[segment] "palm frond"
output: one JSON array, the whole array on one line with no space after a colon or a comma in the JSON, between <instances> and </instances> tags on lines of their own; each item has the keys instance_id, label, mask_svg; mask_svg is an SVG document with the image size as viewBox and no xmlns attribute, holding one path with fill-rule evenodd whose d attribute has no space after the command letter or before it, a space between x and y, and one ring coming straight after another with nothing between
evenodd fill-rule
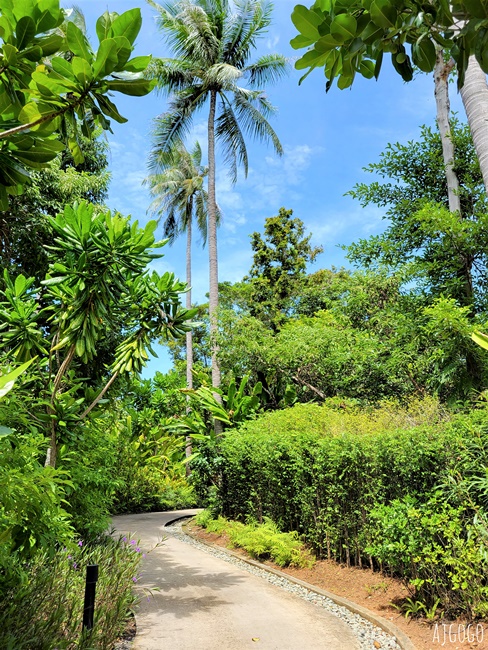
<instances>
[{"instance_id":1,"label":"palm frond","mask_svg":"<svg viewBox=\"0 0 488 650\"><path fill-rule=\"evenodd\" d=\"M178 59L168 58L153 58L145 73L145 77L149 79L155 79L157 83L156 88L160 91L167 94L178 92L186 88L190 85L194 85L198 83L198 78L193 68L189 65L187 61L182 61Z\"/></svg>"},{"instance_id":2,"label":"palm frond","mask_svg":"<svg viewBox=\"0 0 488 650\"><path fill-rule=\"evenodd\" d=\"M223 93L220 93L221 104L220 113L216 121L216 127L215 131L217 139L220 141L223 149L225 162L229 164L232 182L236 183L238 164L244 167L244 175L247 176L248 170L248 158L246 144L240 127L233 110L231 103Z\"/></svg>"},{"instance_id":3,"label":"palm frond","mask_svg":"<svg viewBox=\"0 0 488 650\"><path fill-rule=\"evenodd\" d=\"M265 0L236 0L235 4L239 12L247 13L246 24L246 28L232 50L228 52L229 61L238 67L243 68L245 67L252 51L256 45L257 40L265 34L271 22L272 4Z\"/></svg>"},{"instance_id":4,"label":"palm frond","mask_svg":"<svg viewBox=\"0 0 488 650\"><path fill-rule=\"evenodd\" d=\"M255 63L248 65L245 69L245 75L251 88L262 87L269 83L274 83L287 74L289 67L289 62L283 55L277 54L270 54L260 57Z\"/></svg>"},{"instance_id":5,"label":"palm frond","mask_svg":"<svg viewBox=\"0 0 488 650\"><path fill-rule=\"evenodd\" d=\"M175 141L183 140L185 135L189 132L192 124L193 114L206 102L206 94L202 91L201 87L193 86L174 95L170 103L168 112L161 116L153 133L153 151L168 152ZM158 161L151 152L149 159L149 169L158 169Z\"/></svg>"},{"instance_id":6,"label":"palm frond","mask_svg":"<svg viewBox=\"0 0 488 650\"><path fill-rule=\"evenodd\" d=\"M258 91L250 91L246 89L236 88L233 94L233 106L240 122L248 133L252 136L264 141L271 141L275 150L279 155L283 155L283 148L276 133L265 117L275 111L274 107L269 103L263 94ZM259 106L254 106L256 102Z\"/></svg>"},{"instance_id":7,"label":"palm frond","mask_svg":"<svg viewBox=\"0 0 488 650\"><path fill-rule=\"evenodd\" d=\"M234 66L224 63L218 63L206 69L203 81L207 87L218 88L227 88L243 75L243 72Z\"/></svg>"}]
</instances>

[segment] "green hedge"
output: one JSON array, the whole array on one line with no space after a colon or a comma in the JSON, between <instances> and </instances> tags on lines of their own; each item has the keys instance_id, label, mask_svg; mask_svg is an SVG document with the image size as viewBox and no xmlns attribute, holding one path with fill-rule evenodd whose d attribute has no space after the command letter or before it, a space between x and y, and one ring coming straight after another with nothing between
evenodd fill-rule
<instances>
[{"instance_id":1,"label":"green hedge","mask_svg":"<svg viewBox=\"0 0 488 650\"><path fill-rule=\"evenodd\" d=\"M217 500L222 515L237 520L270 518L283 530L301 533L319 556L361 566L386 567L405 578L415 594L432 603L439 589L429 587L433 578L422 559L413 569L408 553L410 548L400 540L402 526L388 527L388 519L392 516L408 525L403 504L406 498L421 509L428 501L428 518L450 507L457 526L444 535L428 526L411 528L417 554L424 545L427 553L438 546L445 555L444 587L451 592L467 581L458 576L446 587L445 576L456 573L456 561L463 562L458 551L469 537L475 540L469 560L483 581L487 552L484 510L488 492L488 415L483 411L447 419L426 404L426 416L422 424L422 409L416 406L414 418L409 410L387 408L367 413L349 409L347 404L334 409L329 406L302 405L283 411L269 414L225 435L218 449L220 474L217 484ZM466 606L451 598L449 611L467 611ZM394 512L384 508L392 505Z\"/></svg>"}]
</instances>

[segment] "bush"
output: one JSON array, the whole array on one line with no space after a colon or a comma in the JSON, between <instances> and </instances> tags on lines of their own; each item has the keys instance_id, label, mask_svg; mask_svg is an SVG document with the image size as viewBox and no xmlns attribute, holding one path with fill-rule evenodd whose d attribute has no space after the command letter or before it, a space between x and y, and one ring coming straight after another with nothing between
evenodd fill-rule
<instances>
[{"instance_id":1,"label":"bush","mask_svg":"<svg viewBox=\"0 0 488 650\"><path fill-rule=\"evenodd\" d=\"M439 499L434 498L424 505L409 497L375 508L370 514L371 522L371 541L367 551L382 562L389 570L402 577L405 584L411 591L416 601L421 602L428 611L439 600L445 616L454 617L463 614L470 618L485 617L488 613L488 588L485 577L488 571L488 558L486 542L486 524L479 521L475 524L466 522L463 508L456 509Z\"/></svg>"},{"instance_id":2,"label":"bush","mask_svg":"<svg viewBox=\"0 0 488 650\"><path fill-rule=\"evenodd\" d=\"M402 577L426 607L432 607L438 598L445 613L485 615L488 532L486 524L488 503L488 410L452 416L450 420L428 400L424 415L421 402L405 408L388 404L377 410L360 411L354 404L302 405L264 416L224 435L218 450L220 477L213 481L213 503L225 517L241 521L252 519L262 522L269 518L275 522L280 530L299 532L319 556L354 565L386 569Z\"/></svg>"}]
</instances>

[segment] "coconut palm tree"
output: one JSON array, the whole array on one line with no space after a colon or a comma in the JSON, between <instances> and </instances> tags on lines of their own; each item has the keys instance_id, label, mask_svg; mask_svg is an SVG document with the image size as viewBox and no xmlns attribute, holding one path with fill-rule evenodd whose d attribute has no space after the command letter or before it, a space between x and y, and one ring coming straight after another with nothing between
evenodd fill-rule
<instances>
[{"instance_id":1,"label":"coconut palm tree","mask_svg":"<svg viewBox=\"0 0 488 650\"><path fill-rule=\"evenodd\" d=\"M207 238L207 216L208 194L204 187L204 179L208 173L208 168L202 165L202 151L199 142L195 143L190 153L181 141L175 141L167 153L154 147L149 158L149 169L154 172L143 181L149 188L153 200L149 208L150 212L160 219L165 218L163 225L164 237L168 238L171 246L181 233L186 233L186 281L188 288L186 295L186 307L190 310L192 305L191 292L192 269L191 258L193 221L194 217L204 245ZM192 331L187 331L186 336L186 375L188 388L193 388L193 356ZM191 443L187 442L187 455L191 455ZM217 207L217 219L221 216Z\"/></svg>"},{"instance_id":2,"label":"coconut palm tree","mask_svg":"<svg viewBox=\"0 0 488 650\"><path fill-rule=\"evenodd\" d=\"M162 6L147 0L159 12L158 24L171 48L174 58L154 60L152 71L160 89L169 94L169 110L160 121L155 143L161 152L168 151L175 140L180 139L189 131L195 114L206 106L208 111L208 239L209 261L209 308L212 345L212 386L220 386L220 371L217 358L216 332L217 328L216 313L218 305L217 218L215 186L216 171L215 154L216 140L222 145L225 162L229 165L232 178L236 181L238 164L242 166L247 175L248 159L245 134L271 142L278 154L282 154L282 145L267 119L275 111L262 89L265 84L279 78L286 71L287 63L283 56L276 54L263 55L253 63L249 62L252 51L270 23L272 5L264 0L187 0L169 2Z\"/></svg>"}]
</instances>

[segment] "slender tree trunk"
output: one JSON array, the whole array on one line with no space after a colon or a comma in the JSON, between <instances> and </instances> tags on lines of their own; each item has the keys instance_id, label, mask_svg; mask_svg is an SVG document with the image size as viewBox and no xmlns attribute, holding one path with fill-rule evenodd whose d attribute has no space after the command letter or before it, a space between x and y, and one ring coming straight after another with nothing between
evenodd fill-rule
<instances>
[{"instance_id":1,"label":"slender tree trunk","mask_svg":"<svg viewBox=\"0 0 488 650\"><path fill-rule=\"evenodd\" d=\"M72 344L68 351L64 360L59 368L53 383L53 386L51 396L51 402L47 409L48 415L54 415L55 411L54 406L55 399L63 378L70 366L75 354L75 344ZM57 458L57 420L52 417L50 425L50 443L46 455L45 466L55 467Z\"/></svg>"},{"instance_id":2,"label":"slender tree trunk","mask_svg":"<svg viewBox=\"0 0 488 650\"><path fill-rule=\"evenodd\" d=\"M215 188L215 133L216 91L210 91L210 106L208 122L208 239L209 261L209 304L210 332L212 356L212 384L213 388L219 388L221 383L221 375L218 360L217 329L218 287L217 229L217 214ZM222 423L218 420L214 420L214 427L216 435L220 435L222 431ZM220 395L215 392L215 398L221 401Z\"/></svg>"},{"instance_id":3,"label":"slender tree trunk","mask_svg":"<svg viewBox=\"0 0 488 650\"><path fill-rule=\"evenodd\" d=\"M445 171L448 189L449 211L461 213L461 208L459 192L459 181L456 173L454 169L454 144L452 140L450 122L450 104L448 90L448 77L455 64L453 60L445 62L442 49L438 47L436 63L434 71L435 93L437 112L437 121L441 138Z\"/></svg>"},{"instance_id":4,"label":"slender tree trunk","mask_svg":"<svg viewBox=\"0 0 488 650\"><path fill-rule=\"evenodd\" d=\"M190 310L192 305L191 286L192 277L191 274L191 255L192 233L192 215L190 215L187 222L186 260L186 283L190 288L186 295L186 308ZM193 354L192 331L186 332L186 373L187 389L193 389L193 377L192 373L193 365ZM187 435L185 453L187 458L191 456L192 452L192 443L191 438ZM187 416L190 412L190 396L187 396L187 405L186 410ZM186 466L186 474L190 475L190 468L188 463Z\"/></svg>"},{"instance_id":5,"label":"slender tree trunk","mask_svg":"<svg viewBox=\"0 0 488 650\"><path fill-rule=\"evenodd\" d=\"M474 55L469 58L468 67L466 71L464 84L460 91L463 103L465 109L475 148L479 161L485 187L488 194L488 87L485 74L481 68Z\"/></svg>"}]
</instances>

